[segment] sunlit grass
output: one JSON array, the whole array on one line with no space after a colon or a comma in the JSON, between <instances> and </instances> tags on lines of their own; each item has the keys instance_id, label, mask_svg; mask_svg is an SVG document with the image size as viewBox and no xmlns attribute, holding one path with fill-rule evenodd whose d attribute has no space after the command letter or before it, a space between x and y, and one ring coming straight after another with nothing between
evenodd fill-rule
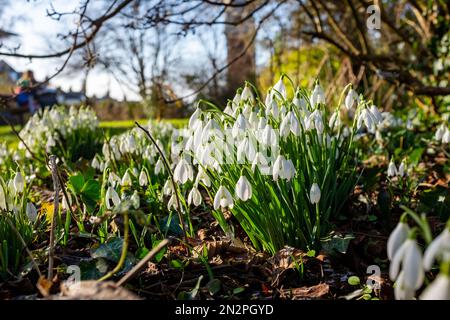
<instances>
[{"instance_id":1,"label":"sunlit grass","mask_svg":"<svg viewBox=\"0 0 450 320\"><path fill-rule=\"evenodd\" d=\"M129 129L134 126L134 120L124 120L120 121L104 121L100 123L100 127L105 129L105 134L109 133L109 135L118 134ZM0 126L0 142L6 141L9 145L13 145L13 146L18 144L18 140L17 138L9 126ZM164 119L160 121L170 123L177 128L181 127L187 124L188 119L183 118L179 119ZM144 125L149 120L143 119L137 122ZM20 126L14 127L20 132Z\"/></svg>"}]
</instances>

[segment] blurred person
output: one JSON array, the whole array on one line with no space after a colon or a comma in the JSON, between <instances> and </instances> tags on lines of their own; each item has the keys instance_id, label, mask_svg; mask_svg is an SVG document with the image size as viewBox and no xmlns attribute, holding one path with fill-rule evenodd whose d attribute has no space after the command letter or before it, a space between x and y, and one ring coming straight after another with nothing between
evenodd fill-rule
<instances>
[{"instance_id":1,"label":"blurred person","mask_svg":"<svg viewBox=\"0 0 450 320\"><path fill-rule=\"evenodd\" d=\"M31 70L26 70L28 71L23 72L21 78L17 81L15 91L16 97L16 101L19 107L23 108L27 107L31 115L39 109L39 105L36 98L36 91L35 86L37 83Z\"/></svg>"}]
</instances>

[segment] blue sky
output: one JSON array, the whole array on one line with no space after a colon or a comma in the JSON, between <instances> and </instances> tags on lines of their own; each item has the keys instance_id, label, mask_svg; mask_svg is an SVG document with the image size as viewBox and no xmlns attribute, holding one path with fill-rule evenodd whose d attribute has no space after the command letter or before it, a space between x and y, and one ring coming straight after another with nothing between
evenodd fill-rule
<instances>
[{"instance_id":1,"label":"blue sky","mask_svg":"<svg viewBox=\"0 0 450 320\"><path fill-rule=\"evenodd\" d=\"M9 39L7 43L12 47L20 45L20 53L46 53L54 51L64 45L55 37L59 33L64 33L71 24L73 27L73 21L64 18L60 21L53 20L47 16L46 10L50 8L50 1L59 12L70 11L78 5L78 1L46 0L40 1L11 1L4 11L2 19L4 26L0 21L0 27L16 33L20 36ZM122 99L124 91L128 99L137 99L137 95L120 85L105 71L95 68L88 79L88 95L103 96L109 89L113 98ZM200 65L205 58L204 39L208 37L208 33L201 39L195 35L189 35L183 38L177 45L177 50L181 50L182 53L178 68L183 69ZM34 71L37 80L42 80L48 75L54 73L61 64L62 59L35 59L31 61L24 59L1 57L18 71L29 69ZM79 90L81 86L81 75L72 75L62 74L52 81L52 85L67 89ZM179 95L184 95L190 93L184 88L176 88ZM267 58L261 52L258 56L258 65ZM219 50L224 50L225 46L223 38L219 46Z\"/></svg>"}]
</instances>

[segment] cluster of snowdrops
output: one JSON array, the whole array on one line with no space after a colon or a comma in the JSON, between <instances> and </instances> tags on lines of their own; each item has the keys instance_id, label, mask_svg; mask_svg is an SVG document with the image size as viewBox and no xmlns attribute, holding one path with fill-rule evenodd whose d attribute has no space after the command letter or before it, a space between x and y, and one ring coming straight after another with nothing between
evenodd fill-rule
<instances>
[{"instance_id":1,"label":"cluster of snowdrops","mask_svg":"<svg viewBox=\"0 0 450 320\"><path fill-rule=\"evenodd\" d=\"M145 247L151 234L147 225L154 224L166 236L173 221L179 228L178 233L195 234L195 224L191 212L199 208L211 212L226 235L233 236L233 222L226 218L226 213L232 214L255 248L273 254L287 245L307 250L320 249L322 241L333 231L332 221L339 214L358 181L357 168L361 166L361 152L358 147L358 139L368 135L382 141L382 133L402 124L389 113L382 111L349 86L343 89L336 106L326 106L324 89L317 83L312 90L297 87L291 95L286 88L287 79L281 78L262 98L250 84L239 90L223 111L208 102L200 101L192 115L186 128L176 129L169 124L150 122L143 129L136 127L119 135L108 137L102 135L96 115L89 109L54 107L32 117L20 134L22 140L17 148L11 150L4 144L0 146L0 207L2 211L0 252L1 272L8 273L18 268L23 246L9 226L12 222L28 246L48 224L48 217L41 217L44 204L32 187L51 185L47 166L38 164L52 154L57 155L60 168L67 176L60 217L59 240L61 244L67 243L71 231L96 233L101 242L120 234L121 230L110 223L118 209L124 206L138 215L132 226L132 235L137 245ZM434 241L426 219L405 208L405 213L389 238L387 253L391 261L390 276L395 283L396 299L413 299L424 285L420 298L450 299L450 223ZM397 167L393 157L386 169L388 179L399 178L407 174L407 163L401 160ZM435 134L436 141L445 145L449 143L450 130L442 123ZM425 272L434 268L440 272L430 285ZM426 246L424 257L420 246Z\"/></svg>"}]
</instances>

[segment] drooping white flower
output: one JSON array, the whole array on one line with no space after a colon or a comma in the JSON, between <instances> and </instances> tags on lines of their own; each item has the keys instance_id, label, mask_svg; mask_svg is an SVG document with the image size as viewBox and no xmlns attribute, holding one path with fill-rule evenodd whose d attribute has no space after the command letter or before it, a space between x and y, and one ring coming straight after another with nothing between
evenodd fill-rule
<instances>
[{"instance_id":1,"label":"drooping white flower","mask_svg":"<svg viewBox=\"0 0 450 320\"><path fill-rule=\"evenodd\" d=\"M179 162L175 168L174 173L174 178L175 182L177 182L183 184L187 182L189 180L193 181L193 170L191 165L183 158Z\"/></svg>"},{"instance_id":2,"label":"drooping white flower","mask_svg":"<svg viewBox=\"0 0 450 320\"><path fill-rule=\"evenodd\" d=\"M310 202L313 204L319 203L321 196L321 192L319 187L317 183L313 183L313 184L310 190Z\"/></svg>"},{"instance_id":3,"label":"drooping white flower","mask_svg":"<svg viewBox=\"0 0 450 320\"><path fill-rule=\"evenodd\" d=\"M397 175L397 169L395 165L395 164L391 158L390 164L389 162L387 173L388 177L393 177Z\"/></svg>"},{"instance_id":4,"label":"drooping white flower","mask_svg":"<svg viewBox=\"0 0 450 320\"><path fill-rule=\"evenodd\" d=\"M20 171L18 171L15 175L13 182L13 186L15 191L15 193L21 193L25 190L24 189L25 184L24 179Z\"/></svg>"},{"instance_id":5,"label":"drooping white flower","mask_svg":"<svg viewBox=\"0 0 450 320\"><path fill-rule=\"evenodd\" d=\"M4 189L1 183L0 184L0 209L2 209L6 210L7 208L6 194Z\"/></svg>"},{"instance_id":6,"label":"drooping white flower","mask_svg":"<svg viewBox=\"0 0 450 320\"><path fill-rule=\"evenodd\" d=\"M308 113L306 102L303 98L299 97L298 98L298 94L296 94L292 102L303 115L307 115L305 114Z\"/></svg>"},{"instance_id":7,"label":"drooping white flower","mask_svg":"<svg viewBox=\"0 0 450 320\"><path fill-rule=\"evenodd\" d=\"M191 190L188 195L188 199L187 200L189 205L199 206L200 205L202 201L202 197L200 192L196 186L194 186Z\"/></svg>"},{"instance_id":8,"label":"drooping white flower","mask_svg":"<svg viewBox=\"0 0 450 320\"><path fill-rule=\"evenodd\" d=\"M448 257L450 257L450 230L446 227L439 236L436 237L428 247L425 252L424 257L424 269L428 271L432 268L434 261Z\"/></svg>"},{"instance_id":9,"label":"drooping white flower","mask_svg":"<svg viewBox=\"0 0 450 320\"><path fill-rule=\"evenodd\" d=\"M173 193L168 202L168 210L171 210L171 208L174 208L176 211L178 207L178 203L175 193Z\"/></svg>"},{"instance_id":10,"label":"drooping white flower","mask_svg":"<svg viewBox=\"0 0 450 320\"><path fill-rule=\"evenodd\" d=\"M196 108L196 109L192 115L191 116L189 120L189 128L194 128L194 126L198 120L199 116L201 115L201 111L200 108Z\"/></svg>"},{"instance_id":11,"label":"drooping white flower","mask_svg":"<svg viewBox=\"0 0 450 320\"><path fill-rule=\"evenodd\" d=\"M138 193L137 190L135 190L132 195L130 199L130 201L133 207L137 210L140 206L140 198Z\"/></svg>"},{"instance_id":12,"label":"drooping white flower","mask_svg":"<svg viewBox=\"0 0 450 320\"><path fill-rule=\"evenodd\" d=\"M311 95L310 100L311 107L315 108L314 107L318 104L320 103L324 104L325 102L325 95L323 91L323 90L319 84L316 84Z\"/></svg>"},{"instance_id":13,"label":"drooping white flower","mask_svg":"<svg viewBox=\"0 0 450 320\"><path fill-rule=\"evenodd\" d=\"M26 206L26 214L29 220L34 223L36 221L37 217L37 210L35 206L30 202L28 202Z\"/></svg>"},{"instance_id":14,"label":"drooping white flower","mask_svg":"<svg viewBox=\"0 0 450 320\"><path fill-rule=\"evenodd\" d=\"M126 187L128 187L132 185L132 182L131 177L128 170L127 170L123 176L121 180L121 186Z\"/></svg>"},{"instance_id":15,"label":"drooping white flower","mask_svg":"<svg viewBox=\"0 0 450 320\"><path fill-rule=\"evenodd\" d=\"M116 206L118 206L121 202L120 198L118 194L114 188L110 186L111 187L108 187L105 197L106 207L107 209L111 209Z\"/></svg>"},{"instance_id":16,"label":"drooping white flower","mask_svg":"<svg viewBox=\"0 0 450 320\"><path fill-rule=\"evenodd\" d=\"M400 270L400 265L402 265L403 274L402 285L406 288L412 290L416 290L420 288L423 282L424 278L423 260L421 251L419 247L414 239L407 239L400 247L395 253L390 265L389 274L392 281L396 280Z\"/></svg>"},{"instance_id":17,"label":"drooping white flower","mask_svg":"<svg viewBox=\"0 0 450 320\"><path fill-rule=\"evenodd\" d=\"M232 209L234 205L233 199L231 194L227 188L223 186L220 186L214 198L214 209L217 210L221 207L224 208L228 207Z\"/></svg>"},{"instance_id":18,"label":"drooping white flower","mask_svg":"<svg viewBox=\"0 0 450 320\"><path fill-rule=\"evenodd\" d=\"M330 118L328 125L332 129L340 127L341 123L341 121L340 116L338 111L335 111Z\"/></svg>"},{"instance_id":19,"label":"drooping white flower","mask_svg":"<svg viewBox=\"0 0 450 320\"><path fill-rule=\"evenodd\" d=\"M95 156L92 161L91 164L91 166L95 169L100 169L100 163L97 157Z\"/></svg>"},{"instance_id":20,"label":"drooping white flower","mask_svg":"<svg viewBox=\"0 0 450 320\"><path fill-rule=\"evenodd\" d=\"M352 109L355 103L357 104L359 102L359 98L357 92L355 91L356 90L350 89L346 95L344 103L347 110L348 110Z\"/></svg>"},{"instance_id":21,"label":"drooping white flower","mask_svg":"<svg viewBox=\"0 0 450 320\"><path fill-rule=\"evenodd\" d=\"M197 184L200 182L202 182L206 187L210 187L211 186L211 182L209 177L208 175L201 166L199 166L198 173L196 177L195 183Z\"/></svg>"},{"instance_id":22,"label":"drooping white flower","mask_svg":"<svg viewBox=\"0 0 450 320\"><path fill-rule=\"evenodd\" d=\"M115 173L114 172L110 172L108 178L108 182L112 185L116 185L116 183L120 183L121 182L121 178Z\"/></svg>"},{"instance_id":23,"label":"drooping white flower","mask_svg":"<svg viewBox=\"0 0 450 320\"><path fill-rule=\"evenodd\" d=\"M440 273L432 283L428 285L426 289L422 293L420 296L420 300L450 300L450 276L443 273Z\"/></svg>"},{"instance_id":24,"label":"drooping white flower","mask_svg":"<svg viewBox=\"0 0 450 320\"><path fill-rule=\"evenodd\" d=\"M146 172L143 170L141 170L139 177L139 184L142 188L143 187L148 185L148 178Z\"/></svg>"},{"instance_id":25,"label":"drooping white flower","mask_svg":"<svg viewBox=\"0 0 450 320\"><path fill-rule=\"evenodd\" d=\"M252 171L254 172L256 167L260 168L261 171L266 167L268 166L268 162L266 158L261 152L257 152L254 159L252 163Z\"/></svg>"},{"instance_id":26,"label":"drooping white flower","mask_svg":"<svg viewBox=\"0 0 450 320\"><path fill-rule=\"evenodd\" d=\"M129 153L134 153L136 150L136 142L134 136L131 134L129 134L127 138L126 143L127 149Z\"/></svg>"},{"instance_id":27,"label":"drooping white flower","mask_svg":"<svg viewBox=\"0 0 450 320\"><path fill-rule=\"evenodd\" d=\"M237 137L245 131L249 126L248 120L241 114L237 117L237 118L233 126L232 132L232 136L235 138Z\"/></svg>"},{"instance_id":28,"label":"drooping white flower","mask_svg":"<svg viewBox=\"0 0 450 320\"><path fill-rule=\"evenodd\" d=\"M450 141L450 129L448 128L446 128L442 138L442 143L444 144L448 144Z\"/></svg>"},{"instance_id":29,"label":"drooping white flower","mask_svg":"<svg viewBox=\"0 0 450 320\"><path fill-rule=\"evenodd\" d=\"M255 146L256 142L255 142L251 139L246 137L241 143L238 147L237 154L238 160L243 160L243 156L245 156L248 161L253 161L254 158L256 153L256 148Z\"/></svg>"},{"instance_id":30,"label":"drooping white flower","mask_svg":"<svg viewBox=\"0 0 450 320\"><path fill-rule=\"evenodd\" d=\"M166 195L171 195L174 191L174 189L172 181L169 179L168 179L163 186L163 194Z\"/></svg>"},{"instance_id":31,"label":"drooping white flower","mask_svg":"<svg viewBox=\"0 0 450 320\"><path fill-rule=\"evenodd\" d=\"M285 160L285 158L283 155L279 155L273 164L272 175L274 181L277 181L283 169L283 165Z\"/></svg>"},{"instance_id":32,"label":"drooping white flower","mask_svg":"<svg viewBox=\"0 0 450 320\"><path fill-rule=\"evenodd\" d=\"M254 97L251 89L250 86L246 85L242 91L240 97L242 101L250 101L252 103L254 101Z\"/></svg>"},{"instance_id":33,"label":"drooping white flower","mask_svg":"<svg viewBox=\"0 0 450 320\"><path fill-rule=\"evenodd\" d=\"M280 94L283 99L286 99L287 95L286 94L286 88L282 80L282 77L280 77L280 78L276 84L274 85L273 89Z\"/></svg>"},{"instance_id":34,"label":"drooping white flower","mask_svg":"<svg viewBox=\"0 0 450 320\"><path fill-rule=\"evenodd\" d=\"M408 236L410 230L409 226L405 223L403 222L399 222L396 227L390 235L387 244L387 255L390 261L391 260L392 260L394 256L397 251L406 240Z\"/></svg>"},{"instance_id":35,"label":"drooping white flower","mask_svg":"<svg viewBox=\"0 0 450 320\"><path fill-rule=\"evenodd\" d=\"M394 293L395 299L400 300L410 300L414 298L415 294L415 289L412 289L405 284L405 282L404 271L401 271L395 283L394 288Z\"/></svg>"},{"instance_id":36,"label":"drooping white flower","mask_svg":"<svg viewBox=\"0 0 450 320\"><path fill-rule=\"evenodd\" d=\"M446 129L444 125L442 125L444 124L440 125L437 129L435 133L435 138L437 141L441 141L442 138L446 130L444 129Z\"/></svg>"},{"instance_id":37,"label":"drooping white flower","mask_svg":"<svg viewBox=\"0 0 450 320\"><path fill-rule=\"evenodd\" d=\"M383 118L380 112L376 106L372 104L369 110L371 114L372 114L376 121L376 124L380 124L383 120Z\"/></svg>"},{"instance_id":38,"label":"drooping white flower","mask_svg":"<svg viewBox=\"0 0 450 320\"><path fill-rule=\"evenodd\" d=\"M159 175L159 173L163 171L164 167L163 161L160 159L159 158L155 165L155 170L154 168L155 175Z\"/></svg>"},{"instance_id":39,"label":"drooping white flower","mask_svg":"<svg viewBox=\"0 0 450 320\"><path fill-rule=\"evenodd\" d=\"M272 127L272 126L268 124L263 131L262 136L262 143L267 146L272 146L277 144L278 138L277 140L277 135L275 131Z\"/></svg>"},{"instance_id":40,"label":"drooping white flower","mask_svg":"<svg viewBox=\"0 0 450 320\"><path fill-rule=\"evenodd\" d=\"M399 177L403 177L405 174L405 161L402 161L398 168L397 174Z\"/></svg>"},{"instance_id":41,"label":"drooping white flower","mask_svg":"<svg viewBox=\"0 0 450 320\"><path fill-rule=\"evenodd\" d=\"M246 201L252 197L252 189L251 185L248 180L245 176L241 176L238 181L235 188L236 192L236 196L243 201Z\"/></svg>"}]
</instances>

